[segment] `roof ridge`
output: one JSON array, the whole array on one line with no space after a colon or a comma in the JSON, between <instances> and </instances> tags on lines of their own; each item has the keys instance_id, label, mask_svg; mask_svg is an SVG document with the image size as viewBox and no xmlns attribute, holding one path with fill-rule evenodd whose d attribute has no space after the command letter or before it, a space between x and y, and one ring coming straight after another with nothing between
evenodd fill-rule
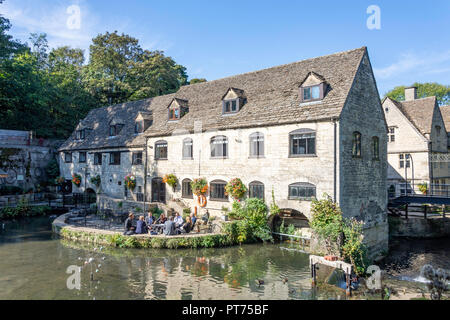
<instances>
[{"instance_id":1,"label":"roof ridge","mask_svg":"<svg viewBox=\"0 0 450 320\"><path fill-rule=\"evenodd\" d=\"M348 50L334 53L321 56L317 57L309 58L279 65L261 69L247 72L233 75L208 81L206 82L198 83L187 85L181 87L179 89L194 86L200 86L205 85L208 83L230 79L235 77L247 75L255 73L263 72L275 69L280 68L299 63L304 62L336 56L358 51L367 50L366 46L362 47Z\"/></svg>"}]
</instances>

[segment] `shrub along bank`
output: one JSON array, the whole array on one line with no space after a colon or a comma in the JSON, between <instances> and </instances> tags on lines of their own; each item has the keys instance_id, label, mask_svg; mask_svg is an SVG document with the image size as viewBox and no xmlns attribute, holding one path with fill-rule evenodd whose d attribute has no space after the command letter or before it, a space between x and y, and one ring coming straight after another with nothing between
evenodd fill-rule
<instances>
[{"instance_id":1,"label":"shrub along bank","mask_svg":"<svg viewBox=\"0 0 450 320\"><path fill-rule=\"evenodd\" d=\"M53 210L48 206L30 206L27 201L23 198L16 207L6 207L0 209L0 220L6 220L22 218L44 216L50 214Z\"/></svg>"}]
</instances>

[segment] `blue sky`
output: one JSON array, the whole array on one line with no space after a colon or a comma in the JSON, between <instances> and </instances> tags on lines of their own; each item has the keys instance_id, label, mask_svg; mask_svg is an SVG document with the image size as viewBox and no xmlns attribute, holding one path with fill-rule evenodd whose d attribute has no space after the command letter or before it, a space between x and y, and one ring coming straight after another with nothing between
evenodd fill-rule
<instances>
[{"instance_id":1,"label":"blue sky","mask_svg":"<svg viewBox=\"0 0 450 320\"><path fill-rule=\"evenodd\" d=\"M46 32L52 47L67 45L84 48L87 54L91 38L98 34L115 30L129 34L139 39L143 48L163 50L186 68L191 78L203 77L210 80L360 47L367 45L381 95L396 85L409 85L416 81L434 81L450 85L450 0L419 1L415 0L333 0L311 1L265 0L217 1L210 0L172 1L130 0L124 1L98 0L6 0L0 7L0 13L10 19L13 25L10 34L26 42L30 32ZM381 30L368 30L366 22L369 16L366 9L371 5L377 5L381 11ZM66 9L72 5L78 5L81 11L80 29L69 29L66 24L70 16Z\"/></svg>"}]
</instances>

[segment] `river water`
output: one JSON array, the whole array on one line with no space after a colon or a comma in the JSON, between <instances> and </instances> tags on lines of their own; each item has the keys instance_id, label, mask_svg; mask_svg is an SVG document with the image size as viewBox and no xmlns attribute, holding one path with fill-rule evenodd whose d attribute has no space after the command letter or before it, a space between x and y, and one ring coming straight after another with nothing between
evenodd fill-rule
<instances>
[{"instance_id":1,"label":"river water","mask_svg":"<svg viewBox=\"0 0 450 320\"><path fill-rule=\"evenodd\" d=\"M51 218L37 218L0 224L0 299L69 299L97 299L148 299L191 300L226 299L235 300L282 299L345 299L345 291L337 288L328 288L312 289L309 267L309 255L302 252L297 245L281 244L261 244L219 249L179 250L150 250L107 248L97 248L65 241L51 233ZM71 274L65 273L70 266L77 270L81 270L81 285L80 290L68 288L67 281Z\"/></svg>"},{"instance_id":2,"label":"river water","mask_svg":"<svg viewBox=\"0 0 450 320\"><path fill-rule=\"evenodd\" d=\"M86 247L63 241L51 233L51 218L39 218L5 223L4 229L0 228L0 299L174 299L327 299L340 298L343 291L316 294L311 288L307 254L298 252L297 247L285 249L286 245L266 245L262 244L220 249L184 250L136 250ZM69 266L81 266L81 290L68 290L66 281L70 275L65 272ZM85 265L85 261L93 258L92 263ZM94 281L89 280L92 271ZM260 286L258 279L264 281Z\"/></svg>"}]
</instances>

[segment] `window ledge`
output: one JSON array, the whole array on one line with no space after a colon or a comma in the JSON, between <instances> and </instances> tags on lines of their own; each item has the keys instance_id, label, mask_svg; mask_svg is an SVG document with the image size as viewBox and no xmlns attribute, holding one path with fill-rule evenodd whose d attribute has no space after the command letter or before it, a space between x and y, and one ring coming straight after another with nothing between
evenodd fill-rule
<instances>
[{"instance_id":1,"label":"window ledge","mask_svg":"<svg viewBox=\"0 0 450 320\"><path fill-rule=\"evenodd\" d=\"M238 111L235 112L223 113L222 112L222 116L233 116L238 114L240 112Z\"/></svg>"},{"instance_id":2,"label":"window ledge","mask_svg":"<svg viewBox=\"0 0 450 320\"><path fill-rule=\"evenodd\" d=\"M229 199L220 199L210 198L209 201L216 202L229 202Z\"/></svg>"},{"instance_id":3,"label":"window ledge","mask_svg":"<svg viewBox=\"0 0 450 320\"><path fill-rule=\"evenodd\" d=\"M316 158L318 157L317 154L312 154L296 155L291 154L290 153L289 158Z\"/></svg>"},{"instance_id":4,"label":"window ledge","mask_svg":"<svg viewBox=\"0 0 450 320\"><path fill-rule=\"evenodd\" d=\"M267 157L263 156L249 156L249 159L264 159Z\"/></svg>"},{"instance_id":5,"label":"window ledge","mask_svg":"<svg viewBox=\"0 0 450 320\"><path fill-rule=\"evenodd\" d=\"M304 102L300 103L300 107L305 106L320 104L324 101L322 100L310 100L312 101Z\"/></svg>"},{"instance_id":6,"label":"window ledge","mask_svg":"<svg viewBox=\"0 0 450 320\"><path fill-rule=\"evenodd\" d=\"M166 161L169 159L167 158L155 158L156 161Z\"/></svg>"},{"instance_id":7,"label":"window ledge","mask_svg":"<svg viewBox=\"0 0 450 320\"><path fill-rule=\"evenodd\" d=\"M214 160L225 160L230 158L227 157L212 157L209 159Z\"/></svg>"},{"instance_id":8,"label":"window ledge","mask_svg":"<svg viewBox=\"0 0 450 320\"><path fill-rule=\"evenodd\" d=\"M191 158L187 158L183 157L182 160L189 160L187 161L191 160L191 161L195 159L192 157Z\"/></svg>"},{"instance_id":9,"label":"window ledge","mask_svg":"<svg viewBox=\"0 0 450 320\"><path fill-rule=\"evenodd\" d=\"M313 198L299 198L301 197L295 198L289 197L288 200L292 200L303 201L313 201Z\"/></svg>"}]
</instances>

